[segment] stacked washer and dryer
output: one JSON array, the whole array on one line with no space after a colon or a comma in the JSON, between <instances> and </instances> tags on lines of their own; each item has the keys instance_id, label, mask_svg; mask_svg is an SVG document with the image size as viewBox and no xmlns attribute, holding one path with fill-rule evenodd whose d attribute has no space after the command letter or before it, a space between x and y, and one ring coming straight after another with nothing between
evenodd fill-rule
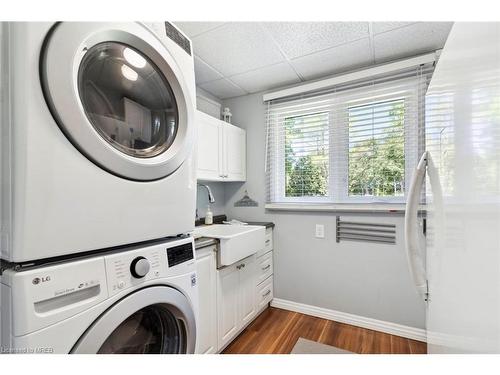
<instances>
[{"instance_id":1,"label":"stacked washer and dryer","mask_svg":"<svg viewBox=\"0 0 500 375\"><path fill-rule=\"evenodd\" d=\"M196 97L191 42L170 23L63 23L1 23L1 30L1 251L2 265L0 301L2 352L106 353L194 353L196 337L197 293L193 239L187 235L194 227L196 183L195 168L191 154L195 137L194 110Z\"/></svg>"}]
</instances>

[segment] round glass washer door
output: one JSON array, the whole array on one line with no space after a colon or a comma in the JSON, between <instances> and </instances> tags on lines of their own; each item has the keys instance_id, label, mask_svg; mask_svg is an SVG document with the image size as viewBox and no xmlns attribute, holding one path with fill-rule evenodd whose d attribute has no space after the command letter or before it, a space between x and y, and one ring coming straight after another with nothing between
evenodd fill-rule
<instances>
[{"instance_id":1,"label":"round glass washer door","mask_svg":"<svg viewBox=\"0 0 500 375\"><path fill-rule=\"evenodd\" d=\"M195 345L196 329L194 312L187 298L182 293L175 289L167 286L152 286L137 291L118 301L104 312L86 331L72 349L71 353L98 354L194 354Z\"/></svg>"},{"instance_id":2,"label":"round glass washer door","mask_svg":"<svg viewBox=\"0 0 500 375\"><path fill-rule=\"evenodd\" d=\"M185 350L184 345L185 339L183 326L168 309L168 307L160 304L145 307L135 312L118 325L97 351L97 354L177 354L181 353Z\"/></svg>"},{"instance_id":3,"label":"round glass washer door","mask_svg":"<svg viewBox=\"0 0 500 375\"><path fill-rule=\"evenodd\" d=\"M61 129L70 141L90 160L107 171L124 178L141 181L148 181L163 178L174 172L190 154L193 142L194 106L181 70L172 55L151 30L138 23L59 23L47 38L42 62L42 85L51 111Z\"/></svg>"}]
</instances>

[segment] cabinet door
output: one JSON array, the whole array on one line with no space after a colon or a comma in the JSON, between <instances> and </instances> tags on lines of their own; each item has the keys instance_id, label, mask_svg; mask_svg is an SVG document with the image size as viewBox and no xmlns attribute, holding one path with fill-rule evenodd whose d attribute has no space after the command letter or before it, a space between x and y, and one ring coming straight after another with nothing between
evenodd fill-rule
<instances>
[{"instance_id":1,"label":"cabinet door","mask_svg":"<svg viewBox=\"0 0 500 375\"><path fill-rule=\"evenodd\" d=\"M218 275L217 296L218 333L218 345L219 349L223 347L232 340L238 331L241 325L240 324L238 312L239 292L239 272L235 265L233 265L217 271Z\"/></svg>"},{"instance_id":2,"label":"cabinet door","mask_svg":"<svg viewBox=\"0 0 500 375\"><path fill-rule=\"evenodd\" d=\"M216 294L216 257L213 246L207 249L199 250L200 254L197 253L196 267L198 284L199 300L199 312L197 330L197 334L196 353L201 354L211 354L217 352L217 317Z\"/></svg>"},{"instance_id":3,"label":"cabinet door","mask_svg":"<svg viewBox=\"0 0 500 375\"><path fill-rule=\"evenodd\" d=\"M246 132L241 128L222 122L223 130L223 175L226 175L225 180L232 181L246 181Z\"/></svg>"},{"instance_id":4,"label":"cabinet door","mask_svg":"<svg viewBox=\"0 0 500 375\"><path fill-rule=\"evenodd\" d=\"M240 268L239 271L239 319L242 325L245 325L251 321L256 315L256 303L255 299L256 281L257 274L256 273L256 264L255 255L251 256L237 263Z\"/></svg>"},{"instance_id":5,"label":"cabinet door","mask_svg":"<svg viewBox=\"0 0 500 375\"><path fill-rule=\"evenodd\" d=\"M222 180L222 129L220 120L199 111L197 111L196 119L198 127L197 146L197 178L201 180Z\"/></svg>"}]
</instances>

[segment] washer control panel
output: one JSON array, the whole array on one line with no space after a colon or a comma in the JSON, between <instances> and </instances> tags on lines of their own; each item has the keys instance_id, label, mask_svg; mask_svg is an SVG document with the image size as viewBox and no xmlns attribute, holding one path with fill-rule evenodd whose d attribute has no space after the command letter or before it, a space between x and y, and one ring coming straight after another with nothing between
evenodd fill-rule
<instances>
[{"instance_id":1,"label":"washer control panel","mask_svg":"<svg viewBox=\"0 0 500 375\"><path fill-rule=\"evenodd\" d=\"M110 296L129 288L154 279L170 277L177 273L169 267L170 260L168 256L170 249L174 249L172 253L178 253L180 248L184 249L193 248L193 238L184 238L186 239L174 240L149 246L150 247L139 248L105 256L105 262L108 290ZM187 256L180 256L183 258L190 258Z\"/></svg>"}]
</instances>

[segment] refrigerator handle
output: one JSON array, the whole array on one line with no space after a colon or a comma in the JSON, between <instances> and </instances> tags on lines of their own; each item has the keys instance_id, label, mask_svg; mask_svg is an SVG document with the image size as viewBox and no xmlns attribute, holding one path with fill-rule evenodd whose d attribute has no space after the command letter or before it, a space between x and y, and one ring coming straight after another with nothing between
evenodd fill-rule
<instances>
[{"instance_id":1,"label":"refrigerator handle","mask_svg":"<svg viewBox=\"0 0 500 375\"><path fill-rule=\"evenodd\" d=\"M425 178L428 156L427 150L423 154L414 173L410 186L406 204L405 217L405 247L409 269L416 289L425 301L427 301L428 293L425 265L419 243L418 226L417 220L422 186Z\"/></svg>"}]
</instances>

